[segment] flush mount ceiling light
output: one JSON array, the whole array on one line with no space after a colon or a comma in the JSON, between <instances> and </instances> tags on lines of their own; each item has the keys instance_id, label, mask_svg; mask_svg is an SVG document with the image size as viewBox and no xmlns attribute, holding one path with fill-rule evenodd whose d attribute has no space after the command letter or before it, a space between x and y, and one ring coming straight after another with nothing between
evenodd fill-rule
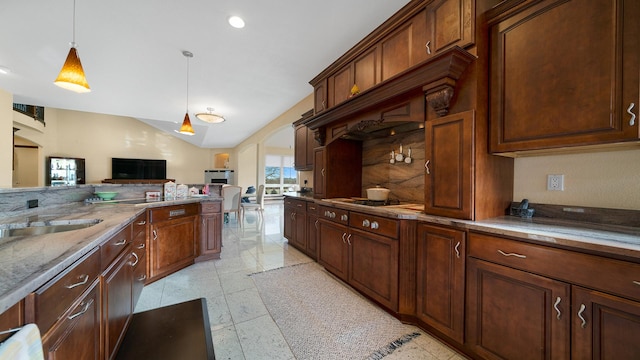
<instances>
[{"instance_id":1,"label":"flush mount ceiling light","mask_svg":"<svg viewBox=\"0 0 640 360\"><path fill-rule=\"evenodd\" d=\"M85 74L76 49L77 44L75 42L75 0L73 1L73 35L71 44L71 48L64 64L58 76L54 82L54 84L65 89L80 93L90 92L91 90L86 80Z\"/></svg>"},{"instance_id":2,"label":"flush mount ceiling light","mask_svg":"<svg viewBox=\"0 0 640 360\"><path fill-rule=\"evenodd\" d=\"M195 116L199 119L205 122L214 124L217 123L221 123L225 121L225 118L221 115L220 115L213 113L214 109L208 106L207 111L209 112L203 113L197 113Z\"/></svg>"},{"instance_id":3,"label":"flush mount ceiling light","mask_svg":"<svg viewBox=\"0 0 640 360\"><path fill-rule=\"evenodd\" d=\"M240 29L244 27L245 25L245 23L243 19L238 16L230 16L228 19L229 24L233 27L236 28Z\"/></svg>"},{"instance_id":4,"label":"flush mount ceiling light","mask_svg":"<svg viewBox=\"0 0 640 360\"><path fill-rule=\"evenodd\" d=\"M187 83L186 90L186 111L184 119L181 127L179 133L190 136L195 134L194 130L192 127L188 113L188 104L189 82L189 59L193 57L193 53L187 51L183 51L182 54L186 57L187 61L187 78L186 85Z\"/></svg>"}]
</instances>

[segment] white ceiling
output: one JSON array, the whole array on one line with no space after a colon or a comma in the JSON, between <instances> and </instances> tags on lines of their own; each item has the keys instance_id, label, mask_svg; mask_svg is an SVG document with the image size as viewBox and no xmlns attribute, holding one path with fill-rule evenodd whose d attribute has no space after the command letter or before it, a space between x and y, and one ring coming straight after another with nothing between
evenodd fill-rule
<instances>
[{"instance_id":1,"label":"white ceiling","mask_svg":"<svg viewBox=\"0 0 640 360\"><path fill-rule=\"evenodd\" d=\"M92 92L80 95L52 85L66 57L72 37L73 0L0 0L0 66L11 69L9 75L0 75L0 88L12 93L16 103L132 117L203 148L227 148L235 146L311 93L309 81L408 2L408 0L216 0L76 0L76 39L79 54ZM184 49L195 54L189 61L189 112L196 135L188 136L175 133L183 119L187 104L187 59L181 54ZM206 112L207 106L226 116L227 122L215 125L205 123L195 118L196 112ZM239 14L247 24L243 30L228 26L227 17Z\"/></svg>"}]
</instances>

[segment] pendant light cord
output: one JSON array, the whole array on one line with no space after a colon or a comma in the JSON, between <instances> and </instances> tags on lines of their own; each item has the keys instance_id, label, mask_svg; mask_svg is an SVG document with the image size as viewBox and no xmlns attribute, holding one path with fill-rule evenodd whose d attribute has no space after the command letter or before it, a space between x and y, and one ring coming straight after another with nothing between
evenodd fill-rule
<instances>
[{"instance_id":1,"label":"pendant light cord","mask_svg":"<svg viewBox=\"0 0 640 360\"><path fill-rule=\"evenodd\" d=\"M186 90L186 113L188 113L189 87L189 58L187 55L187 69Z\"/></svg>"},{"instance_id":2,"label":"pendant light cord","mask_svg":"<svg viewBox=\"0 0 640 360\"><path fill-rule=\"evenodd\" d=\"M72 21L73 19L72 26L72 41L71 46L74 48L76 48L75 35L76 15L76 0L73 0L73 16Z\"/></svg>"}]
</instances>

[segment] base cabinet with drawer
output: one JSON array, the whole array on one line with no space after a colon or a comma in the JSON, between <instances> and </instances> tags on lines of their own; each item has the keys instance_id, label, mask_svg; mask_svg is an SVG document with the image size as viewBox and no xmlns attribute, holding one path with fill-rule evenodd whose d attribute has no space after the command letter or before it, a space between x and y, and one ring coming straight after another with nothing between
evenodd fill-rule
<instances>
[{"instance_id":1,"label":"base cabinet with drawer","mask_svg":"<svg viewBox=\"0 0 640 360\"><path fill-rule=\"evenodd\" d=\"M398 233L399 225L398 221L373 215L320 206L319 211L319 243L318 262L331 272L361 292L392 311L397 312L398 308L398 284L399 258Z\"/></svg>"},{"instance_id":2,"label":"base cabinet with drawer","mask_svg":"<svg viewBox=\"0 0 640 360\"><path fill-rule=\"evenodd\" d=\"M133 307L135 307L145 284L147 276L147 267L148 257L146 256L147 252L147 214L145 211L132 222L132 248L131 252L133 257Z\"/></svg>"},{"instance_id":3,"label":"base cabinet with drawer","mask_svg":"<svg viewBox=\"0 0 640 360\"><path fill-rule=\"evenodd\" d=\"M467 290L467 344L473 352L486 359L541 359L548 358L569 359L640 359L640 287L640 264L519 241L479 233L471 232L468 245Z\"/></svg>"},{"instance_id":4,"label":"base cabinet with drawer","mask_svg":"<svg viewBox=\"0 0 640 360\"><path fill-rule=\"evenodd\" d=\"M148 209L150 227L149 252L149 266L148 275L149 281L154 281L193 263L197 253L199 239L197 239L199 208L197 203L170 206Z\"/></svg>"},{"instance_id":5,"label":"base cabinet with drawer","mask_svg":"<svg viewBox=\"0 0 640 360\"><path fill-rule=\"evenodd\" d=\"M302 200L285 197L284 204L284 236L289 242L289 244L302 251L306 248L306 201Z\"/></svg>"},{"instance_id":6,"label":"base cabinet with drawer","mask_svg":"<svg viewBox=\"0 0 640 360\"><path fill-rule=\"evenodd\" d=\"M221 231L222 227L222 214L221 210L222 206L221 202L206 202L200 204L200 234L199 255L196 261L201 261L213 259L219 259L222 247L222 235Z\"/></svg>"}]
</instances>

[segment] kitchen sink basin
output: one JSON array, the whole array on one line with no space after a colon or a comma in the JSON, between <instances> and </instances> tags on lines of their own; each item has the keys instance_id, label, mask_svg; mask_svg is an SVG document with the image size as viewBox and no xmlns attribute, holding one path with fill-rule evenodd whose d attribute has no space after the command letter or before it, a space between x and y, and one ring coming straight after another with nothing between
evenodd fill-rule
<instances>
[{"instance_id":1,"label":"kitchen sink basin","mask_svg":"<svg viewBox=\"0 0 640 360\"><path fill-rule=\"evenodd\" d=\"M41 222L28 224L28 226L18 225L7 225L0 228L0 238L19 236L31 236L62 232L76 230L91 227L102 221L101 219L84 219L80 220L64 220Z\"/></svg>"}]
</instances>

